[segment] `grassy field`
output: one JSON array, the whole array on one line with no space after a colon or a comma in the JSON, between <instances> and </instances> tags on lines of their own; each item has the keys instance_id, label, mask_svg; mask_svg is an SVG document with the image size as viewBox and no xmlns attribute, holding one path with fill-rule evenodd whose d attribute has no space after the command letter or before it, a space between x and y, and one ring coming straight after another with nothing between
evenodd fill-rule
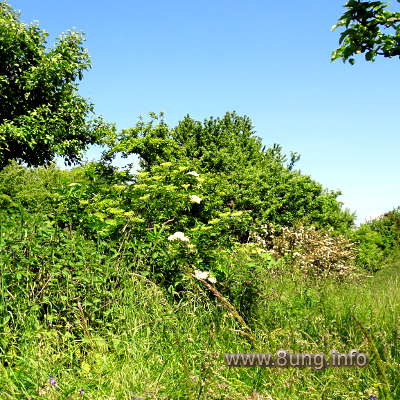
<instances>
[{"instance_id":1,"label":"grassy field","mask_svg":"<svg viewBox=\"0 0 400 400\"><path fill-rule=\"evenodd\" d=\"M44 222L18 225L17 220L3 221L1 228L1 265L0 395L1 399L229 399L300 399L349 399L400 399L399 367L400 363L400 263L389 265L375 275L357 277L345 282L307 278L290 270L289 266L277 265L265 274L252 305L244 316L247 326L239 323L232 311L206 287L193 279L188 281L189 291L173 302L170 295L137 271L137 265L144 261L137 257L134 264L107 248L107 244L87 242L77 234L67 235L56 231ZM363 368L351 367L317 369L307 368L233 368L225 365L223 353L275 353L279 348L294 353L323 353L328 356L333 348L342 353L355 349L369 355L369 365Z\"/></svg>"}]
</instances>

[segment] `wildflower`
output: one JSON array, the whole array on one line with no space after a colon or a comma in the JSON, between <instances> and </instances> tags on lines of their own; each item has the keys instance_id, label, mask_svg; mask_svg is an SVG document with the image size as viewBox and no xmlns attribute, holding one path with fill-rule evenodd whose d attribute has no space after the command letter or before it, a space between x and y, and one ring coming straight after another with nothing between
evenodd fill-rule
<instances>
[{"instance_id":1,"label":"wildflower","mask_svg":"<svg viewBox=\"0 0 400 400\"><path fill-rule=\"evenodd\" d=\"M208 278L209 273L205 271L195 270L194 273L195 277L199 279L203 279L203 280Z\"/></svg>"},{"instance_id":2,"label":"wildflower","mask_svg":"<svg viewBox=\"0 0 400 400\"><path fill-rule=\"evenodd\" d=\"M197 279L207 280L206 279L211 283L215 284L217 282L215 277L214 277L209 274L209 272L205 271L196 270L195 269L194 274Z\"/></svg>"},{"instance_id":3,"label":"wildflower","mask_svg":"<svg viewBox=\"0 0 400 400\"><path fill-rule=\"evenodd\" d=\"M186 237L183 232L179 232L179 231L168 237L168 240L174 240L189 241L189 238Z\"/></svg>"},{"instance_id":4,"label":"wildflower","mask_svg":"<svg viewBox=\"0 0 400 400\"><path fill-rule=\"evenodd\" d=\"M377 400L377 397L373 395L371 395L368 400Z\"/></svg>"},{"instance_id":5,"label":"wildflower","mask_svg":"<svg viewBox=\"0 0 400 400\"><path fill-rule=\"evenodd\" d=\"M199 203L203 200L201 198L196 195L191 195L190 198L191 203L192 203L201 204Z\"/></svg>"},{"instance_id":6,"label":"wildflower","mask_svg":"<svg viewBox=\"0 0 400 400\"><path fill-rule=\"evenodd\" d=\"M79 393L80 396L83 396L84 392L83 388L80 388Z\"/></svg>"},{"instance_id":7,"label":"wildflower","mask_svg":"<svg viewBox=\"0 0 400 400\"><path fill-rule=\"evenodd\" d=\"M187 175L191 175L197 177L200 175L198 173L194 171L191 171L186 173Z\"/></svg>"},{"instance_id":8,"label":"wildflower","mask_svg":"<svg viewBox=\"0 0 400 400\"><path fill-rule=\"evenodd\" d=\"M48 381L53 387L57 387L58 386L55 379L51 376L49 377L49 381Z\"/></svg>"}]
</instances>

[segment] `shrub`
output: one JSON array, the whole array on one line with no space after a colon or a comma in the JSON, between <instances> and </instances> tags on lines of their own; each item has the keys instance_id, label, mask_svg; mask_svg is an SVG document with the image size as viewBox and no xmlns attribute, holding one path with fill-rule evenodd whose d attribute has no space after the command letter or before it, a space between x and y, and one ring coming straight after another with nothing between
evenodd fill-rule
<instances>
[{"instance_id":1,"label":"shrub","mask_svg":"<svg viewBox=\"0 0 400 400\"><path fill-rule=\"evenodd\" d=\"M59 229L43 215L37 214L33 215L27 214L19 216L14 215L2 216L2 251L0 255L0 265L2 265L2 278L4 287L2 307L0 309L0 319L6 322L16 333L29 317L36 317L38 321L49 327L76 334L81 333L82 327L79 317L79 303L90 317L90 324L95 327L112 327L111 318L115 321L116 315L112 315L113 299L119 294L118 290L128 271L122 268L119 262L111 257L105 243L96 243L86 240L79 234L70 235ZM0 342L0 347L4 348L14 345L10 343Z\"/></svg>"},{"instance_id":2,"label":"shrub","mask_svg":"<svg viewBox=\"0 0 400 400\"><path fill-rule=\"evenodd\" d=\"M349 239L343 235L335 234L331 231L317 229L313 226L279 227L269 224L263 226L261 232L252 234L252 239L270 252L276 257L284 257L290 265L298 268L308 274L341 277L348 275L354 271L354 264L356 253L355 244Z\"/></svg>"},{"instance_id":3,"label":"shrub","mask_svg":"<svg viewBox=\"0 0 400 400\"><path fill-rule=\"evenodd\" d=\"M352 238L357 243L358 251L356 259L356 264L365 269L374 272L382 268L386 260L388 261L400 251L400 210L399 208L387 213L382 216L362 225L352 233Z\"/></svg>"},{"instance_id":4,"label":"shrub","mask_svg":"<svg viewBox=\"0 0 400 400\"><path fill-rule=\"evenodd\" d=\"M245 235L251 223L251 211L232 209L226 205L223 187L228 185L224 178L213 174L203 174L192 160L182 160L178 162L167 162L152 166L150 171L142 171L132 178L133 182L127 182L124 175L112 182L98 183L70 184L62 189L59 197L58 220L75 230L80 230L87 236L111 240L118 249L120 242L124 242L124 248L129 248L129 253L134 254L138 251L142 252L143 271L159 283L173 290L182 283L183 274L191 269L212 269L215 248L230 248ZM88 168L91 172L93 165Z\"/></svg>"},{"instance_id":5,"label":"shrub","mask_svg":"<svg viewBox=\"0 0 400 400\"><path fill-rule=\"evenodd\" d=\"M191 162L200 171L210 177L208 188L217 199L230 204L238 211L251 210L253 221L257 224L271 222L288 226L295 224L301 219L321 227L331 227L342 232L349 230L353 225L354 215L342 209L342 204L336 199L340 192L326 190L308 176L292 169L299 157L298 153L291 153L289 163L279 144L267 149L262 144L260 138L256 136L250 119L245 116L240 116L233 112L225 114L223 118L211 118L201 122L187 116L173 128L169 128L162 115L151 114L151 120L147 123L141 120L133 128L124 130L120 134L108 137L107 143L111 148L104 154L104 160L110 161L119 152L122 156L139 155L140 165L149 173L153 167L164 163L186 161ZM205 181L204 188L208 187Z\"/></svg>"},{"instance_id":6,"label":"shrub","mask_svg":"<svg viewBox=\"0 0 400 400\"><path fill-rule=\"evenodd\" d=\"M273 259L272 254L254 243L245 243L243 244L236 244L231 250L220 249L216 250L215 259L213 270L217 280L217 286L225 297L226 296L244 318L248 321L254 317L253 311L255 307L264 291L268 277L275 271L277 262Z\"/></svg>"},{"instance_id":7,"label":"shrub","mask_svg":"<svg viewBox=\"0 0 400 400\"><path fill-rule=\"evenodd\" d=\"M384 239L384 245L386 254L392 251L400 249L400 207L398 207L380 217L375 219L368 223L368 226L375 232L379 233Z\"/></svg>"},{"instance_id":8,"label":"shrub","mask_svg":"<svg viewBox=\"0 0 400 400\"><path fill-rule=\"evenodd\" d=\"M57 190L61 187L66 186L73 182L83 182L85 179L81 168L77 168L73 170L61 170L53 164L47 167L30 168L20 165L15 162L12 162L0 171L0 200L6 210L12 213L23 209L31 213L38 212L42 213L45 212L49 213L53 212L58 200Z\"/></svg>"}]
</instances>

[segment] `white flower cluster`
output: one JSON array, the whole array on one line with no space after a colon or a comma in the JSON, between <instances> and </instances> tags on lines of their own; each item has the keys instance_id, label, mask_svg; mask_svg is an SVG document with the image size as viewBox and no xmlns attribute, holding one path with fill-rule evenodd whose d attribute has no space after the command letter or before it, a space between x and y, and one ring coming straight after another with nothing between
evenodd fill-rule
<instances>
[{"instance_id":1,"label":"white flower cluster","mask_svg":"<svg viewBox=\"0 0 400 400\"><path fill-rule=\"evenodd\" d=\"M172 241L173 240L179 240L188 242L189 240L190 239L186 237L183 232L178 231L168 237L168 240Z\"/></svg>"},{"instance_id":2,"label":"white flower cluster","mask_svg":"<svg viewBox=\"0 0 400 400\"><path fill-rule=\"evenodd\" d=\"M191 195L190 198L191 203L193 203L200 204L202 200L201 198L195 195Z\"/></svg>"},{"instance_id":3,"label":"white flower cluster","mask_svg":"<svg viewBox=\"0 0 400 400\"><path fill-rule=\"evenodd\" d=\"M356 253L356 248L354 243L343 235L339 235L333 236L330 231L318 230L314 227L298 226L300 227L282 227L275 229L271 226L265 225L263 228L264 232L260 234L253 232L250 236L253 241L267 250L276 257L290 256L294 265L296 265L308 273L323 275L333 275L340 276L353 273Z\"/></svg>"},{"instance_id":4,"label":"white flower cluster","mask_svg":"<svg viewBox=\"0 0 400 400\"><path fill-rule=\"evenodd\" d=\"M200 175L195 171L191 171L186 173L187 175L191 175L197 177Z\"/></svg>"},{"instance_id":5,"label":"white flower cluster","mask_svg":"<svg viewBox=\"0 0 400 400\"><path fill-rule=\"evenodd\" d=\"M215 278L208 273L210 272L205 271L195 270L194 273L195 277L199 279L206 280L206 279L211 283L215 284L217 282Z\"/></svg>"}]
</instances>

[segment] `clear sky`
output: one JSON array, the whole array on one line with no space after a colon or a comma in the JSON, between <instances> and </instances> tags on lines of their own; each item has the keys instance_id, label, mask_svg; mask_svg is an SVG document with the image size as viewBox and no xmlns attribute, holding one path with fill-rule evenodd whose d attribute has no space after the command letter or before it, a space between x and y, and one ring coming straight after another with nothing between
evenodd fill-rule
<instances>
[{"instance_id":1,"label":"clear sky","mask_svg":"<svg viewBox=\"0 0 400 400\"><path fill-rule=\"evenodd\" d=\"M92 100L98 113L121 129L133 126L140 115L146 116L148 112L165 111L167 122L173 126L187 114L198 120L222 115L228 110L247 115L252 119L257 134L266 145L281 144L285 152L296 151L302 155L296 167L329 189L340 189L343 194L339 199L345 206L356 212L358 222L385 212L400 205L400 165L399 104L400 82L398 78L400 59L380 59L370 64L360 57L354 66L337 61L331 64L330 53L337 47L339 32L329 31L342 13L345 0L292 1L230 0L113 0L9 0L11 5L22 12L22 20L27 23L37 19L42 28L49 32L51 41L60 33L71 28L86 32L86 45L92 58L92 69L86 73L80 85L80 94ZM99 152L93 149L87 155L91 159Z\"/></svg>"}]
</instances>

